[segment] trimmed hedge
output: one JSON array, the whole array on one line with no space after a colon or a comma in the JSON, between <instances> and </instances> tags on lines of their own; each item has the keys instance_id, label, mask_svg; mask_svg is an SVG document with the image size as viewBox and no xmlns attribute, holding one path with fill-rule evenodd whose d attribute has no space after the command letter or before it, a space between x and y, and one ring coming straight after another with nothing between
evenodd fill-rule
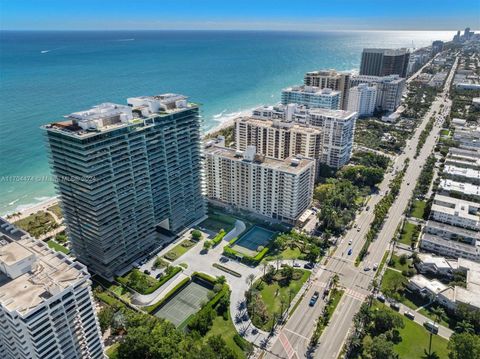
<instances>
[{"instance_id":1,"label":"trimmed hedge","mask_svg":"<svg viewBox=\"0 0 480 359\"><path fill-rule=\"evenodd\" d=\"M223 254L226 256L236 258L238 257L242 257L242 261L247 264L250 264L255 265L259 263L267 253L270 249L270 246L268 246L264 247L262 251L258 252L255 256L249 256L239 252L232 248L231 247L231 242L230 244L224 247ZM237 238L231 241L237 240Z\"/></svg>"},{"instance_id":2,"label":"trimmed hedge","mask_svg":"<svg viewBox=\"0 0 480 359\"><path fill-rule=\"evenodd\" d=\"M160 287L182 270L182 268L178 266L175 266L169 275L162 277L159 281L159 287Z\"/></svg>"},{"instance_id":3,"label":"trimmed hedge","mask_svg":"<svg viewBox=\"0 0 480 359\"><path fill-rule=\"evenodd\" d=\"M252 351L253 347L253 345L237 333L233 337L234 342L240 347L243 351L248 353Z\"/></svg>"},{"instance_id":4,"label":"trimmed hedge","mask_svg":"<svg viewBox=\"0 0 480 359\"><path fill-rule=\"evenodd\" d=\"M217 263L212 264L212 266L216 268L232 275L236 277L240 277L243 276L239 273L229 268L224 266Z\"/></svg>"},{"instance_id":5,"label":"trimmed hedge","mask_svg":"<svg viewBox=\"0 0 480 359\"><path fill-rule=\"evenodd\" d=\"M226 232L224 229L221 229L218 233L212 240L213 245L214 247L218 245L220 243L227 233Z\"/></svg>"},{"instance_id":6,"label":"trimmed hedge","mask_svg":"<svg viewBox=\"0 0 480 359\"><path fill-rule=\"evenodd\" d=\"M188 322L186 323L182 323L182 327L187 326L189 326L194 320L200 316L202 316L204 312L208 311L215 308L219 301L225 296L230 296L230 290L228 284L225 283L222 287L222 289L208 302L196 313L192 316L188 318Z\"/></svg>"},{"instance_id":7,"label":"trimmed hedge","mask_svg":"<svg viewBox=\"0 0 480 359\"><path fill-rule=\"evenodd\" d=\"M149 314L151 314L156 310L178 291L190 282L190 278L186 277L188 278L185 278L180 282L171 290L160 300L156 303L152 305L144 307L143 310L144 310Z\"/></svg>"},{"instance_id":8,"label":"trimmed hedge","mask_svg":"<svg viewBox=\"0 0 480 359\"><path fill-rule=\"evenodd\" d=\"M191 277L193 280L193 277L197 277L204 280L210 282L213 286L216 282L216 278L213 277L205 273L201 272L194 272Z\"/></svg>"}]
</instances>

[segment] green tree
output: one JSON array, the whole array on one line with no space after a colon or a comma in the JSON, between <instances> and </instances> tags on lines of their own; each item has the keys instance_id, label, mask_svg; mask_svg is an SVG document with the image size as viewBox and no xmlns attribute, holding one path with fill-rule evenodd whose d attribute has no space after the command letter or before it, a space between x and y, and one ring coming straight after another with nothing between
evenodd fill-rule
<instances>
[{"instance_id":1,"label":"green tree","mask_svg":"<svg viewBox=\"0 0 480 359\"><path fill-rule=\"evenodd\" d=\"M394 344L386 339L386 335L382 334L381 335L374 337L372 341L371 345L368 349L368 353L372 359L398 359L398 355L394 351Z\"/></svg>"},{"instance_id":2,"label":"green tree","mask_svg":"<svg viewBox=\"0 0 480 359\"><path fill-rule=\"evenodd\" d=\"M202 232L198 230L197 231L196 229L191 232L192 239L197 241L202 239Z\"/></svg>"},{"instance_id":3,"label":"green tree","mask_svg":"<svg viewBox=\"0 0 480 359\"><path fill-rule=\"evenodd\" d=\"M448 345L449 350L450 348L449 359L476 359L480 358L480 336L469 333L454 333L450 338Z\"/></svg>"}]
</instances>

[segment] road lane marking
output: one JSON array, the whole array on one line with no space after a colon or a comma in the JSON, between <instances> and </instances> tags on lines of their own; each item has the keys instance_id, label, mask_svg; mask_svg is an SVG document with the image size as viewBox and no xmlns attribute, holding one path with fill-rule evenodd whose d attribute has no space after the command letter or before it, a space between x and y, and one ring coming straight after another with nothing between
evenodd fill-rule
<instances>
[{"instance_id":1,"label":"road lane marking","mask_svg":"<svg viewBox=\"0 0 480 359\"><path fill-rule=\"evenodd\" d=\"M298 333L286 328L284 328L284 330L289 332L290 333L295 335L305 340L309 341L310 339Z\"/></svg>"}]
</instances>

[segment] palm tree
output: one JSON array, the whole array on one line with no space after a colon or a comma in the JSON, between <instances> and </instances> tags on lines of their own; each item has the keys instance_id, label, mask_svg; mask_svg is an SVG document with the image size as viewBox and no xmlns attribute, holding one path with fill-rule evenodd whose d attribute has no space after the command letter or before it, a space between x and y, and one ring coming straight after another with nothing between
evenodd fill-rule
<instances>
[{"instance_id":1,"label":"palm tree","mask_svg":"<svg viewBox=\"0 0 480 359\"><path fill-rule=\"evenodd\" d=\"M439 322L442 317L444 316L445 312L442 308L438 307L432 309L432 313L435 319L434 320L434 325L438 322ZM432 355L433 354L431 350L432 340L432 338L433 334L431 330L430 331L429 346L428 355ZM430 358L428 359L432 359L434 358ZM427 353L426 350L425 353Z\"/></svg>"},{"instance_id":2,"label":"palm tree","mask_svg":"<svg viewBox=\"0 0 480 359\"><path fill-rule=\"evenodd\" d=\"M279 256L278 254L275 258L276 262L276 269L278 272L280 263L282 261L283 257L280 253Z\"/></svg>"},{"instance_id":3,"label":"palm tree","mask_svg":"<svg viewBox=\"0 0 480 359\"><path fill-rule=\"evenodd\" d=\"M266 261L263 261L261 264L261 265L263 272L263 276L267 275L266 274L266 271L269 265Z\"/></svg>"},{"instance_id":4,"label":"palm tree","mask_svg":"<svg viewBox=\"0 0 480 359\"><path fill-rule=\"evenodd\" d=\"M434 351L435 352L428 353L425 348L424 351L424 356L423 354L422 359L440 359L439 355Z\"/></svg>"},{"instance_id":5,"label":"palm tree","mask_svg":"<svg viewBox=\"0 0 480 359\"><path fill-rule=\"evenodd\" d=\"M455 328L455 332L460 333L474 333L474 327L471 323L466 320L463 320L457 324Z\"/></svg>"},{"instance_id":6,"label":"palm tree","mask_svg":"<svg viewBox=\"0 0 480 359\"><path fill-rule=\"evenodd\" d=\"M249 288L251 287L255 278L255 275L253 273L249 274L246 278L246 283L248 284Z\"/></svg>"}]
</instances>

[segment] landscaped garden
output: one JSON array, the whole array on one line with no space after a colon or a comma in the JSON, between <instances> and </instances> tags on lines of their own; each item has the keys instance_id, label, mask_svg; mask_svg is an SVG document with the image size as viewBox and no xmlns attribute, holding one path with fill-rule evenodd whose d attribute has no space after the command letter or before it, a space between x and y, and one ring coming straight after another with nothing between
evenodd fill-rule
<instances>
[{"instance_id":1,"label":"landscaped garden","mask_svg":"<svg viewBox=\"0 0 480 359\"><path fill-rule=\"evenodd\" d=\"M164 284L183 269L180 267L173 267L169 266L165 271L163 276L158 280L149 275L146 274L137 269L133 269L127 274L121 277L117 277L116 280L123 285L127 287L132 289L141 294L148 294L152 293Z\"/></svg>"},{"instance_id":2,"label":"landscaped garden","mask_svg":"<svg viewBox=\"0 0 480 359\"><path fill-rule=\"evenodd\" d=\"M255 282L250 284L250 288L247 294L247 306L250 317L255 326L264 330L270 331L275 323L280 319L282 315L290 306L292 300L310 276L311 272L301 269L295 269L289 266L285 266L277 269L273 266L265 267L265 274ZM252 280L251 276L247 281Z\"/></svg>"},{"instance_id":3,"label":"landscaped garden","mask_svg":"<svg viewBox=\"0 0 480 359\"><path fill-rule=\"evenodd\" d=\"M264 260L265 261L271 261L279 259L283 259L287 260L290 259L294 260L295 259L306 260L310 262L316 262L321 258L329 247L330 243L328 240L313 236L311 236L292 230L290 232L282 233L277 236L272 244L271 248Z\"/></svg>"},{"instance_id":4,"label":"landscaped garden","mask_svg":"<svg viewBox=\"0 0 480 359\"><path fill-rule=\"evenodd\" d=\"M12 223L16 226L24 230L34 237L38 238L47 233L55 229L59 226L51 214L44 211L40 211L27 217Z\"/></svg>"},{"instance_id":5,"label":"landscaped garden","mask_svg":"<svg viewBox=\"0 0 480 359\"><path fill-rule=\"evenodd\" d=\"M421 230L421 226L415 224L408 221L405 221L402 229L401 234L399 241L400 243L404 244L413 248L416 244Z\"/></svg>"},{"instance_id":6,"label":"landscaped garden","mask_svg":"<svg viewBox=\"0 0 480 359\"><path fill-rule=\"evenodd\" d=\"M47 209L48 211L53 212L58 219L62 219L63 217L63 213L59 204L58 203L52 206Z\"/></svg>"},{"instance_id":7,"label":"landscaped garden","mask_svg":"<svg viewBox=\"0 0 480 359\"><path fill-rule=\"evenodd\" d=\"M438 356L426 356L429 352L430 334L424 327L405 317L378 301L373 301L372 307L367 300L354 318L355 328L353 334L354 339L349 342L350 353L349 358L397 358L401 359L420 358L429 358L448 359L448 341L437 335L432 335L432 340L431 353L435 352Z\"/></svg>"},{"instance_id":8,"label":"landscaped garden","mask_svg":"<svg viewBox=\"0 0 480 359\"><path fill-rule=\"evenodd\" d=\"M162 257L172 262L179 258L181 256L194 246L197 242L194 241L189 239L185 239Z\"/></svg>"}]
</instances>

